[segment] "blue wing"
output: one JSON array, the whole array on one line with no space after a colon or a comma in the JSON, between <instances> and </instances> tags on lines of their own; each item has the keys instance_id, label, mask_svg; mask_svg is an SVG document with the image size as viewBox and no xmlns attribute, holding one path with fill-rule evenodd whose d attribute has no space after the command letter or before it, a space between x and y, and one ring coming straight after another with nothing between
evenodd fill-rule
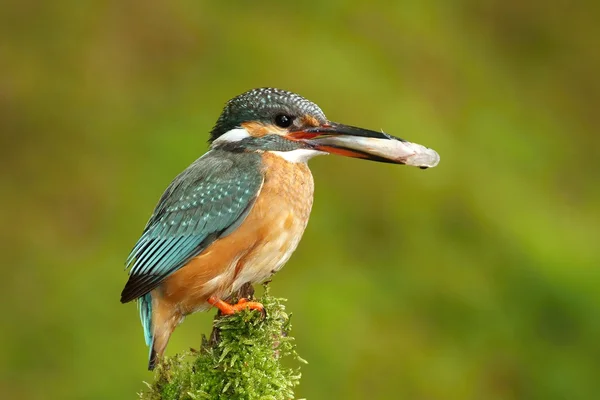
<instances>
[{"instance_id":1,"label":"blue wing","mask_svg":"<svg viewBox=\"0 0 600 400\"><path fill-rule=\"evenodd\" d=\"M185 265L191 259L199 254L215 240L233 231L245 218L252 206L260 190L263 180L260 155L253 153L240 153L234 154L220 150L212 150L192 164L173 181L162 196L141 237L135 245L128 258L126 264L130 268L129 279L122 292L121 299L123 303L139 298L159 285L165 278Z\"/></svg>"}]
</instances>

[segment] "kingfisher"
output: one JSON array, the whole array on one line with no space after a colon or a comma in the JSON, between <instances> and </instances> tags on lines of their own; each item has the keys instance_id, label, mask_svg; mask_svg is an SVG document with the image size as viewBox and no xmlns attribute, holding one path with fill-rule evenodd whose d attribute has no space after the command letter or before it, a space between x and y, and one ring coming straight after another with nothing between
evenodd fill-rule
<instances>
[{"instance_id":1,"label":"kingfisher","mask_svg":"<svg viewBox=\"0 0 600 400\"><path fill-rule=\"evenodd\" d=\"M234 305L225 301L244 285L265 281L282 268L297 247L307 225L313 202L314 182L306 162L313 157L329 153L370 160L427 167L434 166L439 158L433 150L378 132L329 121L316 104L292 92L274 88L258 88L246 92L228 101L210 134L210 149L176 177L164 192L126 262L130 274L121 295L121 303L137 300L146 343L149 348L148 370L152 370L164 353L171 334L187 315L215 306L225 316L244 309L263 310L261 303L242 299ZM419 153L415 148L430 150L428 162L418 157L409 162L409 157ZM386 150L392 142L402 147L406 154L390 154Z\"/></svg>"}]
</instances>

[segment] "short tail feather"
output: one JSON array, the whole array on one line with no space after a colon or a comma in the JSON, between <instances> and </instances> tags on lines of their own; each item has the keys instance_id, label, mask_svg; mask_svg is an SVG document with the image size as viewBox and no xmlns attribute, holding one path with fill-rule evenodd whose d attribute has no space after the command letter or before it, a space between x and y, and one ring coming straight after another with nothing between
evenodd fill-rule
<instances>
[{"instance_id":1,"label":"short tail feather","mask_svg":"<svg viewBox=\"0 0 600 400\"><path fill-rule=\"evenodd\" d=\"M140 317L142 324L144 332L145 341L149 349L149 356L148 369L153 370L156 364L157 354L154 348L154 340L152 326L152 298L150 293L148 293L139 298L138 303L140 313Z\"/></svg>"}]
</instances>

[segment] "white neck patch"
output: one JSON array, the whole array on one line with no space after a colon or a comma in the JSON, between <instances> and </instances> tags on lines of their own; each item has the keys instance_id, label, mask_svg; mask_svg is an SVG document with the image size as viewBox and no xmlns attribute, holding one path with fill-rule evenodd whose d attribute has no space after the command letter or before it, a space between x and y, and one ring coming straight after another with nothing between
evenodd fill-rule
<instances>
[{"instance_id":1,"label":"white neck patch","mask_svg":"<svg viewBox=\"0 0 600 400\"><path fill-rule=\"evenodd\" d=\"M236 142L240 141L246 138L251 136L246 129L242 128L236 128L226 132L213 141L213 145L217 144Z\"/></svg>"},{"instance_id":2,"label":"white neck patch","mask_svg":"<svg viewBox=\"0 0 600 400\"><path fill-rule=\"evenodd\" d=\"M296 163L305 163L314 156L323 155L329 154L329 153L312 149L296 149L289 151L269 151L267 152L278 156L284 159L289 162Z\"/></svg>"}]
</instances>

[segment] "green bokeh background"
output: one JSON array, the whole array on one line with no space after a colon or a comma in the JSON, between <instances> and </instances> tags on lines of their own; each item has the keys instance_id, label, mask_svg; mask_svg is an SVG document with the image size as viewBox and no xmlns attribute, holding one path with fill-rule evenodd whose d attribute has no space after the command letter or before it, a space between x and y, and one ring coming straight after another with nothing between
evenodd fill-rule
<instances>
[{"instance_id":1,"label":"green bokeh background","mask_svg":"<svg viewBox=\"0 0 600 400\"><path fill-rule=\"evenodd\" d=\"M121 305L118 297L127 277L122 265L164 188L173 177L207 149L207 135L226 100L252 87L273 86L295 91L318 103L332 120L384 131L434 148L441 154L441 165L428 171L329 156L310 161L317 189L312 218L299 249L272 283L272 294L288 298L300 354L308 360L297 395L311 399L591 399L600 397L600 206L600 119L600 15L597 1L585 6L555 1L351 1L261 2L132 1L16 1L3 4L0 13L0 158L2 185L2 310L0 369L3 399L131 399L153 376L144 370L147 354L135 304ZM191 315L172 337L168 354L199 345L200 335L210 330L212 312Z\"/></svg>"}]
</instances>

